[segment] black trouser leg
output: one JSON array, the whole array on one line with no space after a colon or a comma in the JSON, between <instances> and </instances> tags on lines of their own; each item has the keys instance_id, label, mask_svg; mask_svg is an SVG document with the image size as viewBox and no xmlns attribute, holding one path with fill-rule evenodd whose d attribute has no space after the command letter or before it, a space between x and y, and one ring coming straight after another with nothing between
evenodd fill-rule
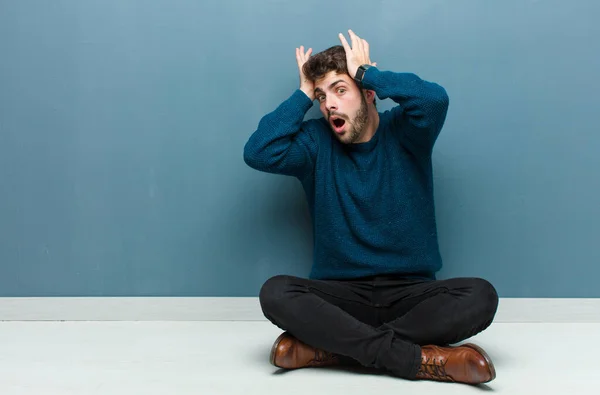
<instances>
[{"instance_id":1,"label":"black trouser leg","mask_svg":"<svg viewBox=\"0 0 600 395\"><path fill-rule=\"evenodd\" d=\"M397 337L420 345L433 344L442 345L456 343L475 335L488 327L492 322L498 307L498 295L493 286L487 281L477 278L454 278L449 280L417 282L400 286L391 282L382 286L378 292L377 297L388 306L382 313L382 320L387 323L380 326L380 330L392 330Z\"/></svg>"},{"instance_id":2,"label":"black trouser leg","mask_svg":"<svg viewBox=\"0 0 600 395\"><path fill-rule=\"evenodd\" d=\"M395 328L375 328L381 324L379 320L379 311L372 303L372 286L369 282L327 281L310 280L289 276L275 276L267 281L261 289L259 297L263 312L268 319L280 328L287 331L305 343L324 350L352 358L365 366L385 369L400 377L411 379L415 377L420 365L421 350L418 345L400 339L395 336Z\"/></svg>"}]
</instances>

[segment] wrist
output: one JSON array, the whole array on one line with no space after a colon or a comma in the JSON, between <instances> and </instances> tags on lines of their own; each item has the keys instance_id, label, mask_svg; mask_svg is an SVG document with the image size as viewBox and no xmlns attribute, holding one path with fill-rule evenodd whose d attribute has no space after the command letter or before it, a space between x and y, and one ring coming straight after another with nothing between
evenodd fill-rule
<instances>
[{"instance_id":1,"label":"wrist","mask_svg":"<svg viewBox=\"0 0 600 395\"><path fill-rule=\"evenodd\" d=\"M367 70L372 66L368 64L363 64L358 67L357 68L353 79L361 89L363 86L363 82L364 76Z\"/></svg>"},{"instance_id":2,"label":"wrist","mask_svg":"<svg viewBox=\"0 0 600 395\"><path fill-rule=\"evenodd\" d=\"M305 93L307 97L311 100L311 102L315 100L315 95L313 89L301 86L300 89L303 93Z\"/></svg>"},{"instance_id":3,"label":"wrist","mask_svg":"<svg viewBox=\"0 0 600 395\"><path fill-rule=\"evenodd\" d=\"M356 66L352 65L348 65L348 74L354 79L357 73L358 69L358 65Z\"/></svg>"}]
</instances>

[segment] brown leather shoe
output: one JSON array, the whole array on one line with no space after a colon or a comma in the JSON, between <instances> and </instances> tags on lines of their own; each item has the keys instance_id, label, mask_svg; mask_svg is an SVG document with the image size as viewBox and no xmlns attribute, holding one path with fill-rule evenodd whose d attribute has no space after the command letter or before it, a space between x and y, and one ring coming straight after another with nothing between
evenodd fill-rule
<instances>
[{"instance_id":1,"label":"brown leather shoe","mask_svg":"<svg viewBox=\"0 0 600 395\"><path fill-rule=\"evenodd\" d=\"M473 344L466 344L455 347L422 346L422 363L417 375L417 379L424 379L472 384L476 384L485 383L493 380L496 376L495 369L491 360L485 351L481 348Z\"/></svg>"},{"instance_id":2,"label":"brown leather shoe","mask_svg":"<svg viewBox=\"0 0 600 395\"><path fill-rule=\"evenodd\" d=\"M339 359L337 355L309 346L297 339L286 331L276 339L273 345L270 356L270 363L278 367L288 369L294 369L308 367L314 367L335 365L339 364Z\"/></svg>"}]
</instances>

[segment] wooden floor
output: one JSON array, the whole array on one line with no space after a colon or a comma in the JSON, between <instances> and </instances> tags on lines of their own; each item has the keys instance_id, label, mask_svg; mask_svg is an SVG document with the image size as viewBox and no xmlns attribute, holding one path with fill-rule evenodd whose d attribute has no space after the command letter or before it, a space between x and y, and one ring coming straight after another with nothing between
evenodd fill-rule
<instances>
[{"instance_id":1,"label":"wooden floor","mask_svg":"<svg viewBox=\"0 0 600 395\"><path fill-rule=\"evenodd\" d=\"M484 347L493 359L497 372L497 379L480 387L424 381L407 381L379 373L332 368L319 368L283 371L271 366L268 361L270 346L281 330L266 322L7 322L0 322L0 395L33 395L104 394L117 395L188 394L201 395L234 394L252 395L373 394L472 394L490 391L499 394L598 394L600 386L600 324L493 324L489 329L470 340Z\"/></svg>"}]
</instances>

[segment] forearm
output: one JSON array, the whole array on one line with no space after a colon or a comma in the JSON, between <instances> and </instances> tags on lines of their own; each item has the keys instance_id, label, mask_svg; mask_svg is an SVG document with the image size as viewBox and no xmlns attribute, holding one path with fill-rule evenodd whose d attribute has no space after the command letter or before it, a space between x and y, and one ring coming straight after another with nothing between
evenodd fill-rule
<instances>
[{"instance_id":1,"label":"forearm","mask_svg":"<svg viewBox=\"0 0 600 395\"><path fill-rule=\"evenodd\" d=\"M312 105L312 101L302 90L296 90L288 99L279 105L277 109L263 117L260 121L257 129L250 137L244 148L244 160L249 166L258 170L274 173L296 175L311 165L311 153L314 149L314 141L302 131L303 118Z\"/></svg>"},{"instance_id":2,"label":"forearm","mask_svg":"<svg viewBox=\"0 0 600 395\"><path fill-rule=\"evenodd\" d=\"M449 103L449 99L445 89L436 83L430 82L423 80L413 73L399 73L388 71L381 71L374 67L372 67L366 71L363 80L363 84L364 88L374 90L380 99L385 99L390 98L400 105L412 124L419 128L441 127L444 121Z\"/></svg>"}]
</instances>

